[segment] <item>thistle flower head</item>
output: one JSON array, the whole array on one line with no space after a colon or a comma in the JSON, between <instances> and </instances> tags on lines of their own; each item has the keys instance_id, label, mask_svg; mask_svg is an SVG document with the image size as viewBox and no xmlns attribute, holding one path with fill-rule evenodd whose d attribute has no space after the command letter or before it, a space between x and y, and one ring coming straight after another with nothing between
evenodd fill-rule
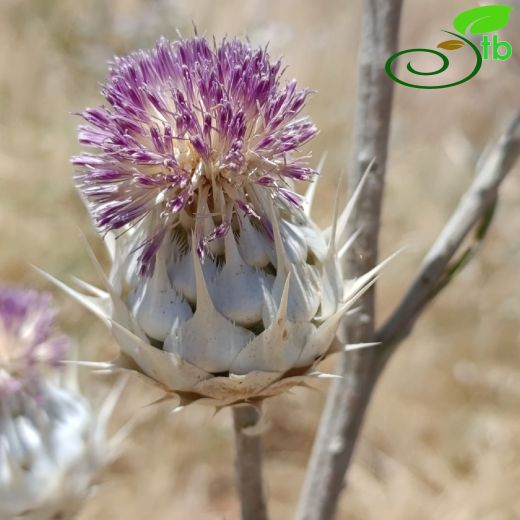
<instances>
[{"instance_id":1,"label":"thistle flower head","mask_svg":"<svg viewBox=\"0 0 520 520\"><path fill-rule=\"evenodd\" d=\"M49 295L11 287L0 287L0 518L22 518L40 520L70 517L79 507L91 488L99 470L111 459L113 448L105 438L106 412L97 414L86 399L80 394L70 371L76 369L62 367L69 341L54 330L55 313Z\"/></svg>"},{"instance_id":2,"label":"thistle flower head","mask_svg":"<svg viewBox=\"0 0 520 520\"><path fill-rule=\"evenodd\" d=\"M91 210L94 220L101 231L124 230L146 219L148 229L140 244L140 270L142 274L151 272L159 245L173 236L194 235L199 255L203 256L209 245L232 229L237 232L243 218L253 218L264 233L271 234L270 212L267 201L272 200L277 207L296 206L301 202L291 189L293 180L309 180L314 173L303 158L295 158L295 151L316 134L316 128L308 118L298 116L310 91L298 89L295 80L281 85L281 61L272 62L266 50L253 48L237 39L210 44L205 38L197 37L171 43L162 38L151 51L133 53L112 63L109 78L102 90L107 106L87 109L81 114L88 124L79 128L79 142L95 149L97 154L84 153L72 160L80 169L76 181Z\"/></svg>"},{"instance_id":3,"label":"thistle flower head","mask_svg":"<svg viewBox=\"0 0 520 520\"><path fill-rule=\"evenodd\" d=\"M54 327L55 311L51 305L51 298L49 294L28 290L23 290L13 287L0 287L0 396L18 391L28 384L35 384L45 373L57 369L66 352L69 342L66 337L56 332Z\"/></svg>"},{"instance_id":4,"label":"thistle flower head","mask_svg":"<svg viewBox=\"0 0 520 520\"><path fill-rule=\"evenodd\" d=\"M352 205L348 205L328 230L320 231L309 216L310 201L305 202L293 191L293 180L309 180L315 171L295 152L317 132L309 119L298 116L309 93L290 82L281 86L279 62L271 63L266 52L234 39L210 46L203 37L172 43L161 40L152 51L135 53L115 61L103 93L110 106L83 112L90 125L79 127L80 142L97 148L97 155L82 154L73 161L81 167L77 185L105 238L113 263L103 291L82 282L82 293L56 282L105 321L121 347L120 357L108 365L114 368L133 368L183 400L223 406L268 397L322 375L314 367L335 349L335 333L345 312L373 279L373 272L355 281L344 281L339 261L340 252L350 245L343 232Z\"/></svg>"}]
</instances>

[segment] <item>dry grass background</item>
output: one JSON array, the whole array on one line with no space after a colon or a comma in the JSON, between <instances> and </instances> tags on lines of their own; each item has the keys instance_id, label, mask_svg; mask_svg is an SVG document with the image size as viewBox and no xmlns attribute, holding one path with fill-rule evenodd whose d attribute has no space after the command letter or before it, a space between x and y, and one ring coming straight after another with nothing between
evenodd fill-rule
<instances>
[{"instance_id":1,"label":"dry grass background","mask_svg":"<svg viewBox=\"0 0 520 520\"><path fill-rule=\"evenodd\" d=\"M348 169L356 86L356 56L358 51L360 1L264 0L113 0L1 0L0 11L0 280L48 287L28 266L32 262L64 279L72 274L96 281L78 236L80 227L104 254L72 186L69 156L77 151L74 111L99 103L98 84L104 77L106 60L115 54L150 45L161 34L174 37L176 27L189 36L194 21L201 33L245 35L262 46L269 41L272 55L284 54L290 75L317 90L307 109L322 130L313 147L315 160L327 149L327 169L318 191L316 215L322 223L328 217L338 173ZM377 388L337 518L348 520L511 520L520 518L520 355L519 348L520 183L516 169L503 187L501 205L484 248L476 259L430 308L413 335L395 356ZM403 292L421 258L472 177L477 156L491 136L495 137L512 111L520 106L519 65L514 61L486 64L479 76L461 87L433 92L397 87L383 228L383 255L407 244L408 248L386 273L379 289L380 317L385 315ZM142 419L130 439L124 456L107 470L96 498L90 502L80 519L237 519L239 509L233 493L233 439L227 410L212 418L211 411L198 407L173 415L163 407L141 411ZM291 518L324 397L325 385L316 392L300 390L267 402L266 473L274 520ZM401 48L435 45L456 13L475 4L463 0L427 2L405 2ZM63 306L62 325L78 339L84 358L108 358L115 349L107 332L78 306L59 294L55 295ZM132 380L114 422L116 428L157 395L145 383ZM520 11L503 34L520 53ZM103 394L105 382L89 379L92 394Z\"/></svg>"}]
</instances>

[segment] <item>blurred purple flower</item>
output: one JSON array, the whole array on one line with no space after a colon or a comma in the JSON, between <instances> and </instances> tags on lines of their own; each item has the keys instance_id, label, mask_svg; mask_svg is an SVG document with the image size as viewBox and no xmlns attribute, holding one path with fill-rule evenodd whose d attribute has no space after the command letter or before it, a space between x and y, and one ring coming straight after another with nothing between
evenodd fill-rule
<instances>
[{"instance_id":1,"label":"blurred purple flower","mask_svg":"<svg viewBox=\"0 0 520 520\"><path fill-rule=\"evenodd\" d=\"M225 235L229 229L239 226L241 217L260 219L260 229L271 229L270 200L279 208L298 206L300 201L293 191L293 180L309 180L316 172L307 165L306 157L295 158L293 153L316 134L317 129L307 117L298 117L310 91L298 89L295 80L280 85L281 61L272 62L265 49L255 49L236 39L210 43L201 37L173 42L161 39L150 52L141 51L113 60L109 78L101 92L109 105L98 108L88 108L81 114L88 124L79 126L79 143L95 148L97 154L83 153L72 160L79 170L76 180L100 231L124 230L144 221L147 230L141 240L140 273L152 272L156 254L162 242L174 228L183 227L189 239L194 233L198 253L203 255L209 243Z\"/></svg>"},{"instance_id":2,"label":"blurred purple flower","mask_svg":"<svg viewBox=\"0 0 520 520\"><path fill-rule=\"evenodd\" d=\"M69 346L69 338L57 333L54 324L56 314L50 294L6 286L0 287L0 519L17 518L45 520L73 518L93 489L101 468L113 460L119 445L119 439L109 440L106 433L107 422L122 390L121 384L109 395L100 409L94 408L78 389L77 365L69 365L62 365Z\"/></svg>"},{"instance_id":3,"label":"blurred purple flower","mask_svg":"<svg viewBox=\"0 0 520 520\"><path fill-rule=\"evenodd\" d=\"M55 312L50 294L6 286L0 286L0 395L15 392L27 384L38 381L40 375L48 369L58 367L64 356L69 344L68 338L57 334L54 327Z\"/></svg>"}]
</instances>

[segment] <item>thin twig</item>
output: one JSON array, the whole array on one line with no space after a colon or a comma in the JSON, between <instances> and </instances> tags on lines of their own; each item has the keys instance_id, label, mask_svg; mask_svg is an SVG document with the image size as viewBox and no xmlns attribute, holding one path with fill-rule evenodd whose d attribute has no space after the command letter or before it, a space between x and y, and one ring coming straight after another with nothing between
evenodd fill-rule
<instances>
[{"instance_id":1,"label":"thin twig","mask_svg":"<svg viewBox=\"0 0 520 520\"><path fill-rule=\"evenodd\" d=\"M376 340L382 343L386 359L398 344L409 335L415 322L429 302L447 285L454 273L450 265L455 254L473 229L477 226L477 233L476 240L480 242L489 225L489 210L493 211L497 201L499 186L512 168L520 153L520 111L515 116L493 149L483 159L474 180L460 201L456 209L424 259L414 280L400 303L376 334ZM446 272L451 276L446 280ZM484 227L477 225L483 222ZM462 259L467 256L464 252Z\"/></svg>"},{"instance_id":2,"label":"thin twig","mask_svg":"<svg viewBox=\"0 0 520 520\"><path fill-rule=\"evenodd\" d=\"M260 414L260 409L252 406L241 406L233 408L234 427L236 439L236 471L237 487L241 505L241 520L268 520L268 515L262 476L262 442L260 432L254 430L259 428Z\"/></svg>"},{"instance_id":3,"label":"thin twig","mask_svg":"<svg viewBox=\"0 0 520 520\"><path fill-rule=\"evenodd\" d=\"M385 61L396 51L402 0L365 0L363 6L362 30L359 54L359 87L357 105L354 157L354 165L349 180L349 188L352 193L371 160L375 158L367 183L349 221L348 234L359 231L359 236L346 257L346 270L349 278L357 277L367 272L377 264L381 208L383 194L393 89L393 83L385 74ZM296 516L297 520L325 520L333 517L357 435L370 395L370 374L374 363L375 349L342 354L339 372L343 377L334 381L330 389L311 457ZM366 292L358 304L360 311L349 319L346 332L350 343L363 343L371 341L374 334L374 289Z\"/></svg>"},{"instance_id":4,"label":"thin twig","mask_svg":"<svg viewBox=\"0 0 520 520\"><path fill-rule=\"evenodd\" d=\"M334 387L331 392L334 399L328 399L324 417L327 427L314 451L323 455L316 467L317 479L326 478L329 485L340 489L360 430L362 418L368 404L371 393L386 362L397 347L410 333L415 323L426 307L450 281L475 250L474 245L460 255L460 259L453 261L462 244L475 228L477 244L482 240L489 226L492 213L497 202L499 187L520 155L520 111L515 116L496 145L480 164L475 179L461 199L457 207L423 261L415 278L398 306L371 340L381 344L368 355L361 351L353 373L349 364L353 360L345 359L346 376L339 386ZM304 516L301 518L332 518L334 508L321 506L322 516ZM345 409L339 408L346 403L350 406ZM358 370L361 365L365 370Z\"/></svg>"}]
</instances>

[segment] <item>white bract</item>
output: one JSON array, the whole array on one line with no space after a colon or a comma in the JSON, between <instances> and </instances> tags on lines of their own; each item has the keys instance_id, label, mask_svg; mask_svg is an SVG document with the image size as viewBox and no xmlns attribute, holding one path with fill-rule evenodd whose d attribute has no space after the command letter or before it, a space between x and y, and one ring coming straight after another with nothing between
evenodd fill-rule
<instances>
[{"instance_id":1,"label":"white bract","mask_svg":"<svg viewBox=\"0 0 520 520\"><path fill-rule=\"evenodd\" d=\"M100 470L110 459L109 444L105 436L106 421L100 419L90 405L81 395L62 386L44 382L34 393L23 390L3 398L0 407L0 518L19 518L39 520L72 518L90 491Z\"/></svg>"},{"instance_id":2,"label":"white bract","mask_svg":"<svg viewBox=\"0 0 520 520\"><path fill-rule=\"evenodd\" d=\"M344 240L344 228L355 201L353 199L328 231L320 231L305 212L284 212L271 206L272 241L256 228L253 220L243 219L235 229L213 242L214 254L201 260L192 244L190 224L176 226L171 243L163 243L156 254L154 271L150 276L139 276L136 255L132 253L148 232L146 219L117 237L109 232L106 239L112 262L110 276L104 278L104 291L81 282L82 293L53 280L105 321L121 348L120 357L112 362L99 364L104 369L131 369L154 381L168 393L176 394L183 404L191 402L221 406L250 402L274 395L314 378L329 377L316 370L318 363L339 349L336 333L341 320L374 278L381 266L357 280L346 281L342 274L339 257L353 241Z\"/></svg>"}]
</instances>

